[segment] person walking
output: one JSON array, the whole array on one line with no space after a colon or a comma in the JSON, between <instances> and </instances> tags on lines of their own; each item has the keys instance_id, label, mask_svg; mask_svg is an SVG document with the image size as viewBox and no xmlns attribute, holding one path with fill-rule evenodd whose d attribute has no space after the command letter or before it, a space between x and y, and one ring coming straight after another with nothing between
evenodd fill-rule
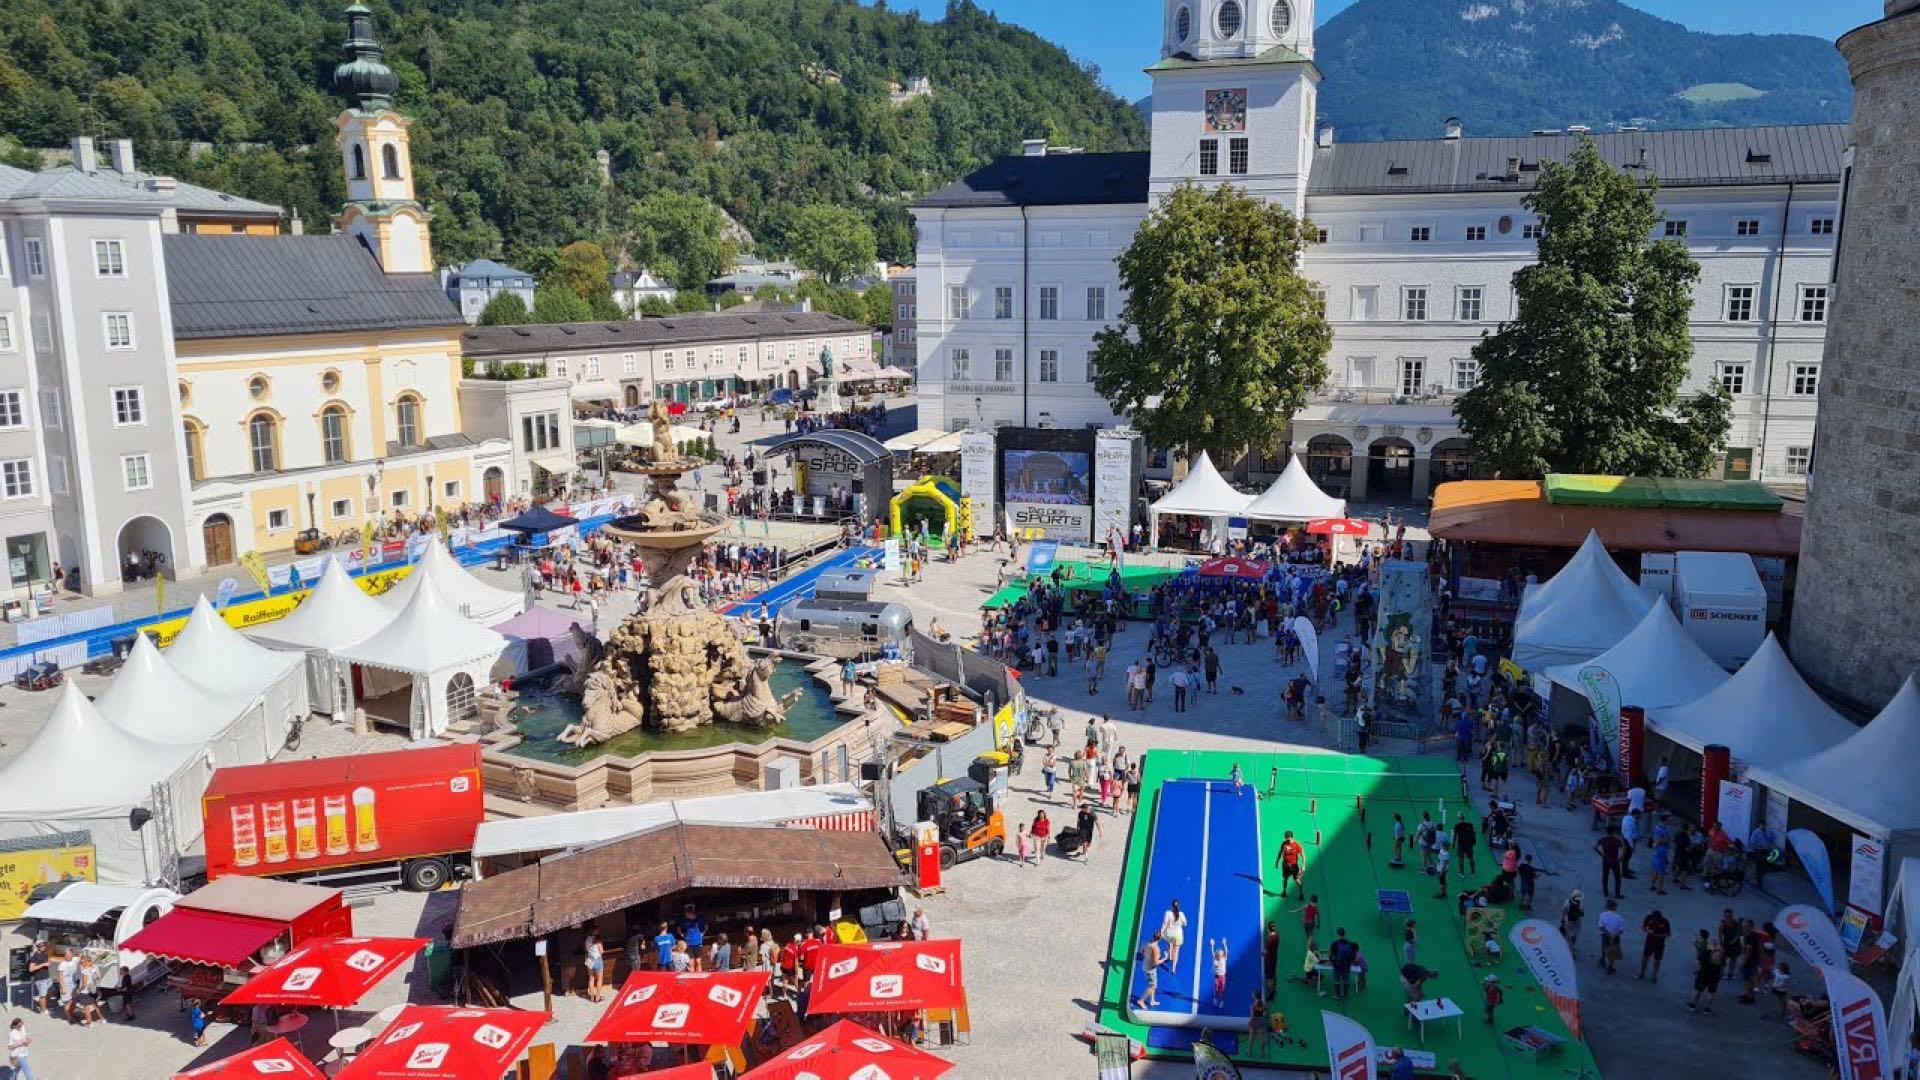
<instances>
[{"instance_id":1,"label":"person walking","mask_svg":"<svg viewBox=\"0 0 1920 1080\"><path fill-rule=\"evenodd\" d=\"M1057 761L1054 749L1050 747L1043 757L1041 769L1045 792L1049 795L1054 794L1057 777Z\"/></svg>"},{"instance_id":2,"label":"person walking","mask_svg":"<svg viewBox=\"0 0 1920 1080\"><path fill-rule=\"evenodd\" d=\"M1492 1026L1496 1021L1496 1010L1504 1002L1504 994L1496 974L1488 974L1483 981L1483 1002L1485 1022Z\"/></svg>"},{"instance_id":3,"label":"person walking","mask_svg":"<svg viewBox=\"0 0 1920 1080\"><path fill-rule=\"evenodd\" d=\"M1691 1011L1703 1011L1710 1013L1724 971L1725 957L1707 929L1701 929L1695 941L1696 959L1693 994L1686 1006Z\"/></svg>"},{"instance_id":4,"label":"person walking","mask_svg":"<svg viewBox=\"0 0 1920 1080\"><path fill-rule=\"evenodd\" d=\"M1188 678L1184 665L1174 664L1169 680L1173 690L1174 713L1182 713L1186 711L1186 707L1188 691Z\"/></svg>"},{"instance_id":5,"label":"person walking","mask_svg":"<svg viewBox=\"0 0 1920 1080\"><path fill-rule=\"evenodd\" d=\"M1222 668L1218 653L1209 646L1203 650L1203 667L1207 692L1211 694L1218 694L1218 681Z\"/></svg>"},{"instance_id":6,"label":"person walking","mask_svg":"<svg viewBox=\"0 0 1920 1080\"><path fill-rule=\"evenodd\" d=\"M1434 873L1437 880L1438 889L1434 895L1438 898L1445 898L1447 894L1447 879L1449 866L1451 858L1451 850L1448 841L1443 838L1438 840L1434 858Z\"/></svg>"},{"instance_id":7,"label":"person walking","mask_svg":"<svg viewBox=\"0 0 1920 1080\"><path fill-rule=\"evenodd\" d=\"M1624 917L1618 912L1618 900L1608 899L1597 921L1600 943L1600 963L1604 971L1610 975L1615 974L1622 952L1622 941L1626 925Z\"/></svg>"},{"instance_id":8,"label":"person walking","mask_svg":"<svg viewBox=\"0 0 1920 1080\"><path fill-rule=\"evenodd\" d=\"M587 979L586 996L590 1002L599 1002L602 998L602 989L604 981L604 948L597 931L589 929L584 944L584 960Z\"/></svg>"},{"instance_id":9,"label":"person walking","mask_svg":"<svg viewBox=\"0 0 1920 1080\"><path fill-rule=\"evenodd\" d=\"M1286 897L1289 881L1304 891L1302 872L1303 848L1295 838L1292 830L1287 830L1284 835L1275 864L1282 869L1282 898Z\"/></svg>"},{"instance_id":10,"label":"person walking","mask_svg":"<svg viewBox=\"0 0 1920 1080\"><path fill-rule=\"evenodd\" d=\"M1018 863L1023 869L1030 863L1030 843L1027 825L1023 822L1018 825L1016 839L1016 853Z\"/></svg>"},{"instance_id":11,"label":"person walking","mask_svg":"<svg viewBox=\"0 0 1920 1080\"><path fill-rule=\"evenodd\" d=\"M1615 898L1623 898L1623 865L1628 845L1621 837L1617 826L1609 824L1606 834L1595 842L1593 849L1601 859L1601 881L1603 897L1609 895L1607 884L1610 879L1613 884L1613 891L1611 895Z\"/></svg>"},{"instance_id":12,"label":"person walking","mask_svg":"<svg viewBox=\"0 0 1920 1080\"><path fill-rule=\"evenodd\" d=\"M24 1018L15 1018L10 1025L7 1043L7 1060L12 1076L12 1080L36 1080L29 1061L29 1052L34 1039L26 1034Z\"/></svg>"},{"instance_id":13,"label":"person walking","mask_svg":"<svg viewBox=\"0 0 1920 1080\"><path fill-rule=\"evenodd\" d=\"M1358 946L1348 938L1344 927L1336 929L1336 937L1329 949L1327 959L1333 970L1333 992L1335 999L1343 1001L1349 996L1353 968L1358 952Z\"/></svg>"},{"instance_id":14,"label":"person walking","mask_svg":"<svg viewBox=\"0 0 1920 1080\"><path fill-rule=\"evenodd\" d=\"M1263 939L1262 957L1263 973L1263 991L1265 997L1271 998L1276 991L1277 967L1279 959L1280 941L1280 934L1275 921L1270 919L1267 923Z\"/></svg>"},{"instance_id":15,"label":"person walking","mask_svg":"<svg viewBox=\"0 0 1920 1080\"><path fill-rule=\"evenodd\" d=\"M1671 923L1659 909L1654 909L1643 919L1642 928L1644 940L1640 969L1635 979L1643 979L1647 976L1650 962L1653 981L1657 982L1667 940L1672 932Z\"/></svg>"},{"instance_id":16,"label":"person walking","mask_svg":"<svg viewBox=\"0 0 1920 1080\"><path fill-rule=\"evenodd\" d=\"M1475 856L1476 830L1469 815L1463 814L1452 828L1454 848L1456 856L1469 874L1477 873Z\"/></svg>"},{"instance_id":17,"label":"person walking","mask_svg":"<svg viewBox=\"0 0 1920 1080\"><path fill-rule=\"evenodd\" d=\"M1138 954L1144 985L1141 995L1134 999L1135 1007L1143 1010L1158 1007L1157 993L1158 971L1163 962L1160 947L1164 932L1157 933L1140 947Z\"/></svg>"},{"instance_id":18,"label":"person walking","mask_svg":"<svg viewBox=\"0 0 1920 1080\"><path fill-rule=\"evenodd\" d=\"M1575 888L1569 895L1562 908L1558 928L1568 944L1570 957L1577 958L1577 944L1579 933L1584 917L1583 894L1581 890Z\"/></svg>"},{"instance_id":19,"label":"person walking","mask_svg":"<svg viewBox=\"0 0 1920 1080\"><path fill-rule=\"evenodd\" d=\"M1186 914L1181 910L1178 899L1173 899L1164 913L1162 923L1155 940L1165 942L1166 950L1165 965L1169 974L1176 974L1179 956L1188 922Z\"/></svg>"}]
</instances>

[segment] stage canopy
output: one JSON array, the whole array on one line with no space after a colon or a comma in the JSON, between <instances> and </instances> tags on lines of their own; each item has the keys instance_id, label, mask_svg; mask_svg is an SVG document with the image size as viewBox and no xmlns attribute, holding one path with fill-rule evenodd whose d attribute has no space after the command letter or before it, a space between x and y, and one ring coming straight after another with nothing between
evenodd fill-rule
<instances>
[{"instance_id":1,"label":"stage canopy","mask_svg":"<svg viewBox=\"0 0 1920 1080\"><path fill-rule=\"evenodd\" d=\"M291 721L305 718L309 712L305 662L297 655L270 649L248 638L221 618L204 595L198 598L184 628L177 634L165 650L165 657L177 671L222 697L259 697L264 703L267 744L271 752L283 745Z\"/></svg>"},{"instance_id":2,"label":"stage canopy","mask_svg":"<svg viewBox=\"0 0 1920 1080\"><path fill-rule=\"evenodd\" d=\"M322 652L333 652L372 636L392 621L394 614L369 596L348 576L337 559L329 559L319 581L307 596L292 612L256 630L253 635L258 640L291 648Z\"/></svg>"},{"instance_id":3,"label":"stage canopy","mask_svg":"<svg viewBox=\"0 0 1920 1080\"><path fill-rule=\"evenodd\" d=\"M1530 672L1543 673L1553 666L1585 663L1613 647L1637 626L1649 607L1658 601L1654 595L1639 589L1613 562L1596 533L1591 533L1567 565L1549 581L1532 587L1523 598L1516 619L1512 660Z\"/></svg>"},{"instance_id":4,"label":"stage canopy","mask_svg":"<svg viewBox=\"0 0 1920 1080\"><path fill-rule=\"evenodd\" d=\"M1244 514L1249 520L1303 522L1319 519L1345 517L1347 501L1326 494L1315 484L1306 471L1302 455L1293 455L1280 476L1245 508Z\"/></svg>"},{"instance_id":5,"label":"stage canopy","mask_svg":"<svg viewBox=\"0 0 1920 1080\"><path fill-rule=\"evenodd\" d=\"M1717 688L1683 705L1649 710L1648 723L1654 732L1696 752L1713 743L1729 747L1736 758L1755 766L1798 760L1838 744L1858 731L1805 683L1774 636L1769 635L1750 659L1736 673Z\"/></svg>"},{"instance_id":6,"label":"stage canopy","mask_svg":"<svg viewBox=\"0 0 1920 1080\"><path fill-rule=\"evenodd\" d=\"M457 715L470 709L475 690L489 682L492 665L508 645L504 636L460 614L432 582L422 581L405 607L380 631L335 653L342 661L409 677L412 683L412 727L415 738L442 735ZM369 693L377 696L379 689L369 686Z\"/></svg>"},{"instance_id":7,"label":"stage canopy","mask_svg":"<svg viewBox=\"0 0 1920 1080\"><path fill-rule=\"evenodd\" d=\"M1251 501L1251 497L1234 489L1220 474L1206 453L1202 453L1192 460L1187 477L1151 505L1153 544L1157 548L1161 516L1169 514L1206 517L1214 520L1216 544L1224 544L1226 518L1243 513Z\"/></svg>"},{"instance_id":8,"label":"stage canopy","mask_svg":"<svg viewBox=\"0 0 1920 1080\"><path fill-rule=\"evenodd\" d=\"M497 523L498 528L520 533L535 534L550 532L577 525L577 519L551 511L544 506L536 506L517 516Z\"/></svg>"},{"instance_id":9,"label":"stage canopy","mask_svg":"<svg viewBox=\"0 0 1920 1080\"><path fill-rule=\"evenodd\" d=\"M1633 705L1649 710L1684 704L1709 692L1728 681L1728 675L1688 636L1665 603L1654 603L1636 628L1611 648L1587 663L1556 666L1545 672L1551 680L1591 700L1591 695L1580 674L1597 670L1612 676L1619 689L1618 701L1596 705Z\"/></svg>"},{"instance_id":10,"label":"stage canopy","mask_svg":"<svg viewBox=\"0 0 1920 1080\"><path fill-rule=\"evenodd\" d=\"M1806 757L1776 757L1771 765L1757 766L1749 772L1753 780L1865 832L1886 839L1896 832L1920 827L1920 786L1913 783L1912 762L1916 747L1920 747L1920 687L1910 675L1892 699L1868 724L1837 744Z\"/></svg>"},{"instance_id":11,"label":"stage canopy","mask_svg":"<svg viewBox=\"0 0 1920 1080\"><path fill-rule=\"evenodd\" d=\"M510 618L525 609L525 596L521 591L502 588L486 583L462 566L447 550L438 536L430 538L414 568L389 590L374 599L392 613L397 613L403 609L423 582L431 581L460 614L489 625L499 620Z\"/></svg>"}]
</instances>

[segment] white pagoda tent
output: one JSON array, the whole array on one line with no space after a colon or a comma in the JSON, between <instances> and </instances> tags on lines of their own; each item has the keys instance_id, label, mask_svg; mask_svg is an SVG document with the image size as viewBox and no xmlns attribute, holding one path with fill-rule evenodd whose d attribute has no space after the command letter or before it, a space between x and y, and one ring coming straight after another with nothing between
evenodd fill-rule
<instances>
[{"instance_id":1,"label":"white pagoda tent","mask_svg":"<svg viewBox=\"0 0 1920 1080\"><path fill-rule=\"evenodd\" d=\"M303 651L307 657L309 700L315 711L335 715L351 711L354 694L333 654L348 646L370 638L394 620L394 613L373 599L349 578L337 560L329 560L316 585L294 611L252 632L255 640L283 649Z\"/></svg>"},{"instance_id":2,"label":"white pagoda tent","mask_svg":"<svg viewBox=\"0 0 1920 1080\"><path fill-rule=\"evenodd\" d=\"M1648 723L1654 733L1697 752L1712 744L1726 745L1737 759L1755 766L1795 761L1839 744L1860 730L1826 703L1797 672L1775 637L1770 634L1751 658L1721 686L1686 703L1669 708L1649 710Z\"/></svg>"},{"instance_id":3,"label":"white pagoda tent","mask_svg":"<svg viewBox=\"0 0 1920 1080\"><path fill-rule=\"evenodd\" d=\"M1516 618L1512 660L1529 672L1544 673L1554 666L1583 664L1606 652L1632 632L1658 598L1634 584L1614 563L1596 533L1591 532L1571 560L1551 580L1532 587L1523 598Z\"/></svg>"},{"instance_id":4,"label":"white pagoda tent","mask_svg":"<svg viewBox=\"0 0 1920 1080\"><path fill-rule=\"evenodd\" d=\"M355 666L362 695L370 712L382 712L376 699L404 693L408 694L406 722L414 739L444 734L451 723L472 715L476 691L489 681L492 666L509 644L503 635L460 614L432 582L423 580L403 609L387 625L369 637L335 652L340 661Z\"/></svg>"},{"instance_id":5,"label":"white pagoda tent","mask_svg":"<svg viewBox=\"0 0 1920 1080\"><path fill-rule=\"evenodd\" d=\"M101 714L72 681L66 682L50 716L23 750L0 768L0 840L49 839L63 833L87 831L94 846L99 884L135 884L154 880L165 859L176 858L198 832L201 798L211 771L203 751L191 746L154 742L133 734ZM178 831L171 850L162 850L154 823L135 831L129 817L134 808L152 809L157 784L159 796L166 799Z\"/></svg>"},{"instance_id":6,"label":"white pagoda tent","mask_svg":"<svg viewBox=\"0 0 1920 1080\"><path fill-rule=\"evenodd\" d=\"M527 607L524 592L497 587L481 580L459 564L437 536L429 540L412 570L390 589L373 599L393 614L403 610L423 581L431 581L458 612L489 626L520 614Z\"/></svg>"},{"instance_id":7,"label":"white pagoda tent","mask_svg":"<svg viewBox=\"0 0 1920 1080\"><path fill-rule=\"evenodd\" d=\"M1227 518L1244 513L1252 498L1234 488L1220 475L1207 453L1203 452L1192 460L1187 477L1150 506L1153 546L1158 547L1161 517L1168 514L1205 517L1213 522L1213 538L1216 549L1224 549Z\"/></svg>"},{"instance_id":8,"label":"white pagoda tent","mask_svg":"<svg viewBox=\"0 0 1920 1080\"><path fill-rule=\"evenodd\" d=\"M263 707L263 732L269 757L284 744L290 724L310 714L305 660L297 654L273 650L255 642L227 623L204 596L198 598L184 628L174 637L163 653L172 668L222 699L259 698Z\"/></svg>"},{"instance_id":9,"label":"white pagoda tent","mask_svg":"<svg viewBox=\"0 0 1920 1080\"><path fill-rule=\"evenodd\" d=\"M145 634L139 634L127 659L106 689L93 702L101 714L131 733L155 742L198 747L210 751L216 766L259 764L269 759L278 746L268 744L264 701L258 696L221 696L178 671Z\"/></svg>"},{"instance_id":10,"label":"white pagoda tent","mask_svg":"<svg viewBox=\"0 0 1920 1080\"><path fill-rule=\"evenodd\" d=\"M1836 744L1812 754L1775 757L1751 770L1749 777L1866 834L1886 840L1899 833L1920 828L1920 786L1913 782L1912 763L1916 747L1920 747L1920 687L1910 675L1895 695L1872 720Z\"/></svg>"},{"instance_id":11,"label":"white pagoda tent","mask_svg":"<svg viewBox=\"0 0 1920 1080\"><path fill-rule=\"evenodd\" d=\"M1650 710L1685 704L1727 683L1729 675L1690 638L1665 603L1653 603L1636 627L1611 648L1586 663L1554 666L1545 672L1551 681L1587 698L1596 709L1630 705ZM1596 702L1585 678L1595 673L1610 675L1620 694L1618 701Z\"/></svg>"},{"instance_id":12,"label":"white pagoda tent","mask_svg":"<svg viewBox=\"0 0 1920 1080\"><path fill-rule=\"evenodd\" d=\"M1290 522L1304 522L1323 519L1345 517L1347 501L1327 494L1316 485L1307 473L1302 456L1295 454L1277 479L1245 508L1244 516L1250 520Z\"/></svg>"}]
</instances>

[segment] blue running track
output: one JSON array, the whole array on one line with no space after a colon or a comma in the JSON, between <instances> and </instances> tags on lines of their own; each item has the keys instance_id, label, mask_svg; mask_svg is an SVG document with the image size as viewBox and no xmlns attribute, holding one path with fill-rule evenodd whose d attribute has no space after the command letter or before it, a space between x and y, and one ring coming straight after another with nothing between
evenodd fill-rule
<instances>
[{"instance_id":1,"label":"blue running track","mask_svg":"<svg viewBox=\"0 0 1920 1080\"><path fill-rule=\"evenodd\" d=\"M731 605L722 613L729 616L757 617L761 607L765 606L770 616L776 615L787 604L798 599L810 598L814 595L819 577L824 573L849 567L863 557L878 559L885 553L881 547L864 546L845 549L798 574L747 600Z\"/></svg>"},{"instance_id":2,"label":"blue running track","mask_svg":"<svg viewBox=\"0 0 1920 1080\"><path fill-rule=\"evenodd\" d=\"M1139 1022L1159 1026L1246 1029L1251 995L1261 990L1261 916L1263 904L1257 799L1251 786L1236 794L1232 784L1220 781L1180 780L1167 782L1159 790L1148 866L1146 870L1139 941L1143 945L1159 928L1174 899L1188 918L1177 972L1161 967L1156 1006L1142 1007L1136 1004L1145 984L1136 953L1129 994L1129 1014ZM1222 1004L1216 1008L1210 939L1226 938L1228 954L1226 991Z\"/></svg>"}]
</instances>

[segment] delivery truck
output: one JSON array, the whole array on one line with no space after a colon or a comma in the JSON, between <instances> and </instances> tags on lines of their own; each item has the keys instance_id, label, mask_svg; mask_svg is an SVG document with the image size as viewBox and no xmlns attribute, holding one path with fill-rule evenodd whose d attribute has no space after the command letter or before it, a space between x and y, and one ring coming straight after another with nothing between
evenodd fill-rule
<instances>
[{"instance_id":1,"label":"delivery truck","mask_svg":"<svg viewBox=\"0 0 1920 1080\"><path fill-rule=\"evenodd\" d=\"M479 747L473 743L217 769L202 800L208 880L230 875L276 877L324 885L399 885L418 891L434 891L455 877L470 877L473 840L485 813Z\"/></svg>"}]
</instances>

